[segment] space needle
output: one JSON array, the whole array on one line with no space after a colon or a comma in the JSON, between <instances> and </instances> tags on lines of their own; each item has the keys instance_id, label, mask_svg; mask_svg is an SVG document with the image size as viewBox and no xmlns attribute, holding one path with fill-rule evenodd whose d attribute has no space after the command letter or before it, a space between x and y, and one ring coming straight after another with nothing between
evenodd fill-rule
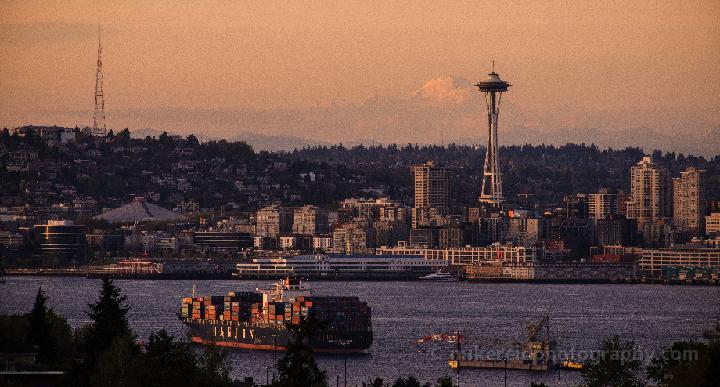
<instances>
[{"instance_id":1,"label":"space needle","mask_svg":"<svg viewBox=\"0 0 720 387\"><path fill-rule=\"evenodd\" d=\"M482 186L480 193L479 200L480 204L494 208L500 208L503 200L501 175L499 170L498 153L498 120L500 103L503 93L506 92L511 84L501 79L499 75L494 71L494 60L493 63L493 69L486 79L476 84L480 92L484 93L487 108L488 120L488 140L484 168Z\"/></svg>"}]
</instances>

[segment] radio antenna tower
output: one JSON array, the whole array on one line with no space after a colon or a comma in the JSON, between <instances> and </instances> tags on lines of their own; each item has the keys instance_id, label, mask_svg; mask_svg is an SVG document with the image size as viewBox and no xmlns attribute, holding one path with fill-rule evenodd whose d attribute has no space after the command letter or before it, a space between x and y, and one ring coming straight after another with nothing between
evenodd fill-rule
<instances>
[{"instance_id":1,"label":"radio antenna tower","mask_svg":"<svg viewBox=\"0 0 720 387\"><path fill-rule=\"evenodd\" d=\"M97 62L96 79L94 101L95 103L93 115L93 122L92 135L99 137L104 137L106 134L106 128L104 106L103 79L102 64L102 47L100 31L100 25L98 25L98 53Z\"/></svg>"},{"instance_id":2,"label":"radio antenna tower","mask_svg":"<svg viewBox=\"0 0 720 387\"><path fill-rule=\"evenodd\" d=\"M500 175L498 156L498 120L500 103L503 92L506 92L511 84L501 79L499 75L494 71L494 62L493 60L492 70L487 79L476 84L480 92L484 92L488 115L488 138L481 191L479 199L479 203L495 208L500 208L503 200L501 174Z\"/></svg>"}]
</instances>

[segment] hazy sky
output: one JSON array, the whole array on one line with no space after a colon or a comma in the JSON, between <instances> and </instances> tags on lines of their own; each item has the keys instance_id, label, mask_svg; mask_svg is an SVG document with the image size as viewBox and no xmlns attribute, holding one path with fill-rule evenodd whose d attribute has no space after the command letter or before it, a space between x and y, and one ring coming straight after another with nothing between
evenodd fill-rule
<instances>
[{"instance_id":1,"label":"hazy sky","mask_svg":"<svg viewBox=\"0 0 720 387\"><path fill-rule=\"evenodd\" d=\"M481 136L484 108L471 85L485 77L494 58L497 72L514 85L503 100L500 141L522 142L524 133L547 135L548 142L559 141L553 133L575 129L593 143L593 132L626 134L636 128L670 137L678 132L698 140L720 130L720 1L607 1L431 2L156 1L0 1L0 125L44 124L89 125L92 112L98 18L103 26L104 66L107 121L110 128L148 128L226 136L244 131L309 137L329 141L365 140L435 142ZM717 149L720 154L720 139L707 138Z\"/></svg>"}]
</instances>

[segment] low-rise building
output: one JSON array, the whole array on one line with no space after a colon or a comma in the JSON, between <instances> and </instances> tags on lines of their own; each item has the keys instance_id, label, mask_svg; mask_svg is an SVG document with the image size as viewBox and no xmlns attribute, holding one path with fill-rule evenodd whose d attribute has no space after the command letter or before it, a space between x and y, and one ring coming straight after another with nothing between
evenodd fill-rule
<instances>
[{"instance_id":1,"label":"low-rise building","mask_svg":"<svg viewBox=\"0 0 720 387\"><path fill-rule=\"evenodd\" d=\"M393 247L387 247L383 246L376 249L376 254L381 255L402 255L421 256L427 260L438 261L445 261L453 265L471 265L483 262L487 262L499 260L509 262L524 262L539 261L544 259L544 249L540 247L528 247L508 245L502 245L497 243L483 247L467 247L440 249L424 248L415 248L403 246Z\"/></svg>"},{"instance_id":2,"label":"low-rise building","mask_svg":"<svg viewBox=\"0 0 720 387\"><path fill-rule=\"evenodd\" d=\"M720 267L720 249L716 248L666 248L664 249L642 249L638 263L641 271L646 274L653 277L660 277L665 266L689 266L709 268L716 268Z\"/></svg>"},{"instance_id":3,"label":"low-rise building","mask_svg":"<svg viewBox=\"0 0 720 387\"><path fill-rule=\"evenodd\" d=\"M705 231L708 236L715 237L720 237L720 212L715 212L705 217Z\"/></svg>"},{"instance_id":4,"label":"low-rise building","mask_svg":"<svg viewBox=\"0 0 720 387\"><path fill-rule=\"evenodd\" d=\"M618 263L557 262L504 262L496 261L465 267L465 277L471 280L494 279L506 279L552 281L604 281L629 279L637 277L637 266L634 262Z\"/></svg>"}]
</instances>

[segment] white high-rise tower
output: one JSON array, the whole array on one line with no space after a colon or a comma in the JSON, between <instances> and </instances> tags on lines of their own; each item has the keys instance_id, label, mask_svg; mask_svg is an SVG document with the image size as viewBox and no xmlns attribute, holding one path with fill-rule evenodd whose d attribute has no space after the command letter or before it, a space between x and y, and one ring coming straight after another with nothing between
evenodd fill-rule
<instances>
[{"instance_id":1,"label":"white high-rise tower","mask_svg":"<svg viewBox=\"0 0 720 387\"><path fill-rule=\"evenodd\" d=\"M497 208L501 207L503 199L501 174L500 174L498 158L498 121L500 102L503 93L507 91L510 84L500 78L498 74L494 72L494 63L493 70L489 75L487 79L476 84L480 91L484 92L488 115L488 142L486 152L482 185L479 200L481 204L487 205Z\"/></svg>"}]
</instances>

